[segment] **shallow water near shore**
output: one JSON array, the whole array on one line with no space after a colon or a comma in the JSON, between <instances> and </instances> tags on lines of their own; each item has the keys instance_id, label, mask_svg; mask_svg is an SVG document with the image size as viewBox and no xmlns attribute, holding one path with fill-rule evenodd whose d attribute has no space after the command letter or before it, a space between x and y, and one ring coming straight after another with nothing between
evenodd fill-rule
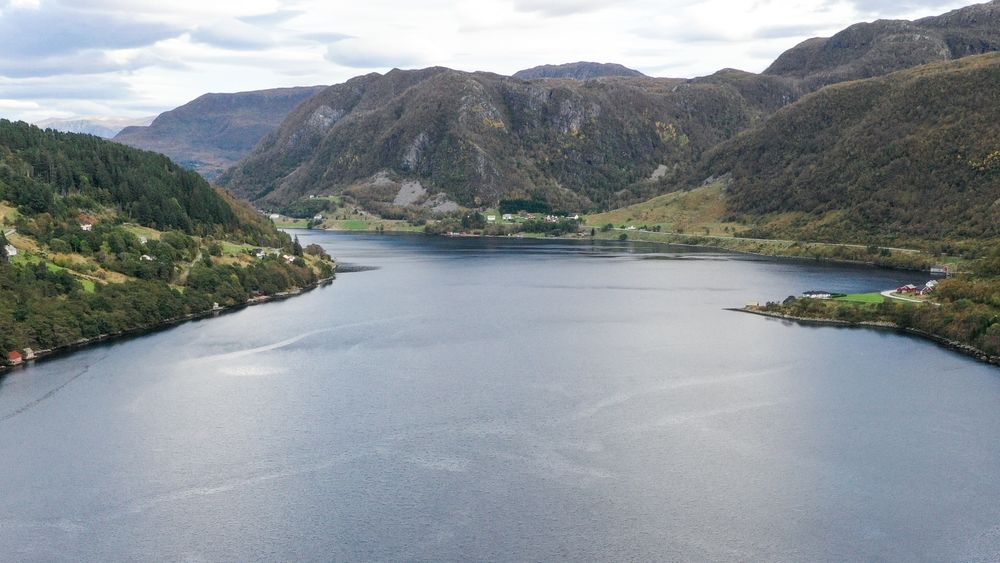
<instances>
[{"instance_id":1,"label":"shallow water near shore","mask_svg":"<svg viewBox=\"0 0 1000 563\"><path fill-rule=\"evenodd\" d=\"M337 260L374 269L341 274L333 284L296 297L85 350L11 373L0 382L0 560L33 561L180 560L872 560L905 561L998 560L1000 544L1000 371L923 340L878 331L801 325L723 310L813 289L860 293L924 280L922 274L751 258L701 250L615 242L464 239L301 232L301 242L322 244Z\"/></svg>"}]
</instances>

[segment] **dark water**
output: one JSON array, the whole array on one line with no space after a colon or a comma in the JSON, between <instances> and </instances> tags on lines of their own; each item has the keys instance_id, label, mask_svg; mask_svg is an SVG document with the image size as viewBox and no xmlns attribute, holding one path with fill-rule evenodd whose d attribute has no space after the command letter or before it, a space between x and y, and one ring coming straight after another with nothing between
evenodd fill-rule
<instances>
[{"instance_id":1,"label":"dark water","mask_svg":"<svg viewBox=\"0 0 1000 563\"><path fill-rule=\"evenodd\" d=\"M922 278L896 272L753 260L705 252L654 253L637 246L321 234L302 234L303 243L320 242L341 260L380 269L343 275L331 286L296 298L85 351L12 374L0 382L0 559L12 561L485 560L571 560L996 561L1000 554L1000 372L921 340L876 331L802 327L722 309L762 298L779 298L808 289L875 290Z\"/></svg>"}]
</instances>

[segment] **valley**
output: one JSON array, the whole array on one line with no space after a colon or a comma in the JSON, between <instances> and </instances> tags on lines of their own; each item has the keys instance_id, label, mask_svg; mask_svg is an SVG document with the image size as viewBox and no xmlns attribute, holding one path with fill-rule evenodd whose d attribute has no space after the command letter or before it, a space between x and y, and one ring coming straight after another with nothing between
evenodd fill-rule
<instances>
[{"instance_id":1,"label":"valley","mask_svg":"<svg viewBox=\"0 0 1000 563\"><path fill-rule=\"evenodd\" d=\"M998 561L1000 551L1000 206L1000 0L962 6L951 2L743 2L519 0L508 2L171 2L0 1L0 516L0 561Z\"/></svg>"}]
</instances>

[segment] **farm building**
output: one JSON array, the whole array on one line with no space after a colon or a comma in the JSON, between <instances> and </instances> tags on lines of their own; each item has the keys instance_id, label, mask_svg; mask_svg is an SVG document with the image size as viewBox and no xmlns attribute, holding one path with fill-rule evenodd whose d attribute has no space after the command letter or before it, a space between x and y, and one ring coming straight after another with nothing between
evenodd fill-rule
<instances>
[{"instance_id":1,"label":"farm building","mask_svg":"<svg viewBox=\"0 0 1000 563\"><path fill-rule=\"evenodd\" d=\"M807 291L802 293L803 297L814 299L829 299L832 297L832 293L828 291Z\"/></svg>"}]
</instances>

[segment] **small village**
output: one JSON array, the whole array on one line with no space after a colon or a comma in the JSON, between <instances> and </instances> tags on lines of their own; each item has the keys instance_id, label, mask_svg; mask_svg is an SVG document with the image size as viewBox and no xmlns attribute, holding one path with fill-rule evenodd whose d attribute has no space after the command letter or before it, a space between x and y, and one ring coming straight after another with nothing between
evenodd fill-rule
<instances>
[{"instance_id":1,"label":"small village","mask_svg":"<svg viewBox=\"0 0 1000 563\"><path fill-rule=\"evenodd\" d=\"M879 303L889 300L903 302L918 303L933 302L931 298L939 284L938 279L931 279L921 285L913 284L906 284L895 288L874 292L851 294L846 294L823 290L810 290L802 293L801 297L806 299L825 300L833 300L868 304ZM936 266L930 271L934 273L947 274L949 270L944 266Z\"/></svg>"}]
</instances>

